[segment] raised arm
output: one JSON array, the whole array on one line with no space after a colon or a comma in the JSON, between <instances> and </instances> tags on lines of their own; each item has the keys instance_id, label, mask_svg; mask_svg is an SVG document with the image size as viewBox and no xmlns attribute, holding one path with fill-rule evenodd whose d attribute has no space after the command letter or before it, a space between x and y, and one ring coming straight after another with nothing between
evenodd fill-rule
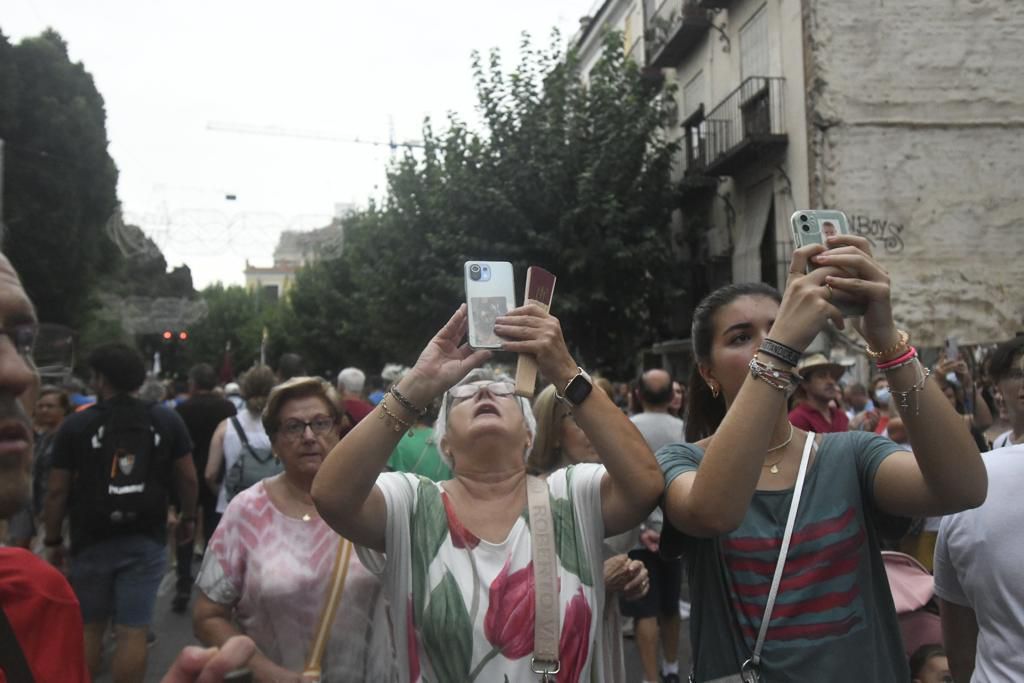
<instances>
[{"instance_id":1,"label":"raised arm","mask_svg":"<svg viewBox=\"0 0 1024 683\"><path fill-rule=\"evenodd\" d=\"M983 503L987 492L987 474L977 446L967 427L934 381L924 380L922 366L915 362L886 372L896 405L907 431L913 453L895 453L883 461L875 476L874 492L879 508L891 514L910 516L950 514ZM868 303L861 330L870 348L878 350L898 349L900 336L892 317L889 274L871 258L870 244L863 237L842 236L832 239L829 244L843 245L815 257L817 264L839 267L853 277L830 277L827 282L838 291L844 291ZM902 393L906 396L905 406L897 399Z\"/></svg>"},{"instance_id":2,"label":"raised arm","mask_svg":"<svg viewBox=\"0 0 1024 683\"><path fill-rule=\"evenodd\" d=\"M358 423L332 450L320 468L313 482L312 495L318 510L325 521L340 534L355 543L380 551L384 551L387 510L384 497L375 482L404 432L394 420L385 413L382 401L372 413ZM464 304L428 344L412 370L403 377L398 386L400 393L416 406L424 406L492 356L490 352L473 350L462 342L468 327L466 308ZM389 410L410 423L415 416L409 413L396 401L388 401Z\"/></svg>"},{"instance_id":3,"label":"raised arm","mask_svg":"<svg viewBox=\"0 0 1024 683\"><path fill-rule=\"evenodd\" d=\"M608 471L602 482L602 512L606 535L614 535L628 530L641 523L655 506L664 489L664 481L656 461L641 434L603 391L594 389L584 401L572 410L573 418L583 430ZM578 372L578 366L569 353L564 341L559 321L534 303L514 310L498 319L494 330L502 337L510 340L503 345L504 350L535 355L541 373L561 391Z\"/></svg>"}]
</instances>

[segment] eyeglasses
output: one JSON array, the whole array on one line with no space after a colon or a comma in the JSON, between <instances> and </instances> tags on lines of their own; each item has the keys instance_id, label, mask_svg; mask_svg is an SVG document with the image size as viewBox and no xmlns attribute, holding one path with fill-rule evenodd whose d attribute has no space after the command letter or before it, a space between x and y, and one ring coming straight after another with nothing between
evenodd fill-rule
<instances>
[{"instance_id":1,"label":"eyeglasses","mask_svg":"<svg viewBox=\"0 0 1024 683\"><path fill-rule=\"evenodd\" d=\"M448 394L453 405L473 397L481 390L484 389L490 394L497 397L508 397L513 395L515 391L515 386L511 383L507 381L493 381L485 383L474 383L458 385L449 390Z\"/></svg>"},{"instance_id":2,"label":"eyeglasses","mask_svg":"<svg viewBox=\"0 0 1024 683\"><path fill-rule=\"evenodd\" d=\"M32 361L33 354L39 330L39 325L35 323L21 323L6 327L0 327L0 335L7 336L16 349L19 354L28 361Z\"/></svg>"},{"instance_id":3,"label":"eyeglasses","mask_svg":"<svg viewBox=\"0 0 1024 683\"><path fill-rule=\"evenodd\" d=\"M316 416L310 421L304 421L297 419L290 419L284 422L280 427L279 432L289 439L298 439L304 434L307 427L310 428L315 436L321 436L331 431L336 426L336 419L325 416Z\"/></svg>"}]
</instances>

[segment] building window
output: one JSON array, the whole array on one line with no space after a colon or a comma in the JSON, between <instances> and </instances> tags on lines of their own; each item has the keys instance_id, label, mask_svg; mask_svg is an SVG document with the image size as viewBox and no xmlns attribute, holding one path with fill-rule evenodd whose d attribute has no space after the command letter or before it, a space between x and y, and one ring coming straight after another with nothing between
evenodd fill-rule
<instances>
[{"instance_id":1,"label":"building window","mask_svg":"<svg viewBox=\"0 0 1024 683\"><path fill-rule=\"evenodd\" d=\"M740 30L739 34L741 70L741 81L753 76L769 76L769 49L767 31L766 6L762 5Z\"/></svg>"}]
</instances>

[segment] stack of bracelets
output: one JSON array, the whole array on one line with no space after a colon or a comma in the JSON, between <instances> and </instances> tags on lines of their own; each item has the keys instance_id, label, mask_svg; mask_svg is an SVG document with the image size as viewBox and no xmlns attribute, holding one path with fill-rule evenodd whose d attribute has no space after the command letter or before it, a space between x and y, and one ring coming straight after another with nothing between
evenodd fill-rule
<instances>
[{"instance_id":1,"label":"stack of bracelets","mask_svg":"<svg viewBox=\"0 0 1024 683\"><path fill-rule=\"evenodd\" d=\"M866 352L876 363L878 370L887 373L897 370L909 365L915 365L918 377L912 386L905 390L900 390L890 387L891 394L896 399L896 403L901 412L909 410L911 406L911 397L914 397L913 408L915 417L919 412L920 405L916 395L923 390L930 373L928 369L921 366L916 348L910 345L910 336L906 331L898 330L898 340L891 348L881 351L874 351L869 347L865 347Z\"/></svg>"},{"instance_id":2,"label":"stack of bracelets","mask_svg":"<svg viewBox=\"0 0 1024 683\"><path fill-rule=\"evenodd\" d=\"M400 432L404 428L411 435L414 426L414 422L405 420L400 417L389 408L387 401L390 397L394 397L403 408L408 412L413 414L417 417L423 417L426 412L427 408L417 408L398 390L396 386L392 386L382 399L379 405L383 411L378 414L380 419L385 421L385 417L388 417L395 432Z\"/></svg>"},{"instance_id":3,"label":"stack of bracelets","mask_svg":"<svg viewBox=\"0 0 1024 683\"><path fill-rule=\"evenodd\" d=\"M779 342L766 338L759 347L758 352L750 362L749 366L752 377L765 383L789 397L796 389L802 379L794 369L798 363L802 354L795 349ZM761 353L781 361L788 366L788 369L778 367L772 363L763 361L757 357Z\"/></svg>"}]
</instances>

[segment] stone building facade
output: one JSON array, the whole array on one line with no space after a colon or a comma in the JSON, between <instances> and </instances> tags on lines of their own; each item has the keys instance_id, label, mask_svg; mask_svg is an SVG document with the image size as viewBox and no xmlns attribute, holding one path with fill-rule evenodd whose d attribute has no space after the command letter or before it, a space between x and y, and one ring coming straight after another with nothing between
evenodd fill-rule
<instances>
[{"instance_id":1,"label":"stone building facade","mask_svg":"<svg viewBox=\"0 0 1024 683\"><path fill-rule=\"evenodd\" d=\"M1024 330L1024 297L1013 291L1024 279L1024 68L1024 4L1002 0L691 0L607 0L586 20L573 40L585 67L595 62L602 32L611 29L624 33L624 48L649 74L675 84L680 114L677 132L686 142L677 167L680 207L678 220L685 266L692 272L692 303L721 283L757 280L783 285L792 245L789 217L800 208L831 208L846 211L854 231L868 238L892 279L897 320L913 331L920 346L938 346L950 335L964 344L991 344Z\"/></svg>"}]
</instances>

